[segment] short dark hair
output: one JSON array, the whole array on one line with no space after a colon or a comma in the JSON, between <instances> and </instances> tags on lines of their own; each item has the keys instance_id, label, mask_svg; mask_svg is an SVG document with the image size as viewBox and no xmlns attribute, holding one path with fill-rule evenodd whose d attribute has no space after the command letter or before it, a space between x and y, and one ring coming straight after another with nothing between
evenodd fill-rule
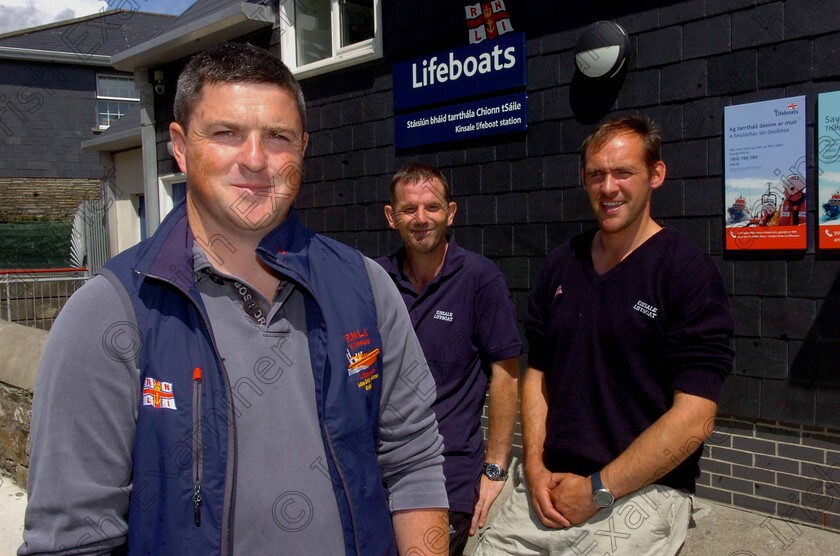
<instances>
[{"instance_id":1,"label":"short dark hair","mask_svg":"<svg viewBox=\"0 0 840 556\"><path fill-rule=\"evenodd\" d=\"M290 93L297 103L302 124L305 130L305 103L301 87L285 64L275 56L263 49L249 44L237 43L222 43L204 50L192 57L178 78L174 104L174 112L175 120L186 127L194 109L200 99L205 84L222 83L264 83L276 85Z\"/></svg>"},{"instance_id":2,"label":"short dark hair","mask_svg":"<svg viewBox=\"0 0 840 556\"><path fill-rule=\"evenodd\" d=\"M449 182L443 173L437 168L428 164L422 163L411 163L400 169L393 177L390 184L389 192L391 203L395 205L395 195L397 186L406 183L413 183L435 179L439 180L443 188L444 200L448 204L451 200L451 195Z\"/></svg>"},{"instance_id":3,"label":"short dark hair","mask_svg":"<svg viewBox=\"0 0 840 556\"><path fill-rule=\"evenodd\" d=\"M642 142L645 160L649 173L653 172L654 167L661 159L661 140L660 131L656 124L647 117L634 115L608 121L602 124L584 140L580 152L580 166L583 171L585 167L588 154L600 150L608 142L616 136L628 133L635 134Z\"/></svg>"}]
</instances>

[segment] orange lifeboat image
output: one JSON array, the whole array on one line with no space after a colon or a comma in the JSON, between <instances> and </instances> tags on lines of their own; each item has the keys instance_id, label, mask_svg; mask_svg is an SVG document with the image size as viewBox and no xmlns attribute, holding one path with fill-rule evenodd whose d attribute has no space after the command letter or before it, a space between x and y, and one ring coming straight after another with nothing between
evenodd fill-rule
<instances>
[{"instance_id":1,"label":"orange lifeboat image","mask_svg":"<svg viewBox=\"0 0 840 556\"><path fill-rule=\"evenodd\" d=\"M355 354L351 354L349 350L347 350L347 356L349 363L348 370L348 374L351 375L355 374L368 368L374 364L380 352L380 348L376 348L371 351L367 352L362 351L362 352Z\"/></svg>"},{"instance_id":2,"label":"orange lifeboat image","mask_svg":"<svg viewBox=\"0 0 840 556\"><path fill-rule=\"evenodd\" d=\"M831 196L830 200L826 203L823 204L823 209L825 213L825 218L830 220L837 219L840 215L840 191Z\"/></svg>"},{"instance_id":3,"label":"orange lifeboat image","mask_svg":"<svg viewBox=\"0 0 840 556\"><path fill-rule=\"evenodd\" d=\"M729 217L729 223L734 223L746 221L750 219L750 212L746 205L746 201L743 196L739 196L731 206L727 210Z\"/></svg>"}]
</instances>

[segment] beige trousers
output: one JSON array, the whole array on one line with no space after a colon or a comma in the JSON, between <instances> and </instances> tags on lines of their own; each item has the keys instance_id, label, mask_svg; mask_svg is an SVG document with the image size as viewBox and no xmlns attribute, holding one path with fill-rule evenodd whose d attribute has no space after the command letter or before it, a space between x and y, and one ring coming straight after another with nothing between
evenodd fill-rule
<instances>
[{"instance_id":1,"label":"beige trousers","mask_svg":"<svg viewBox=\"0 0 840 556\"><path fill-rule=\"evenodd\" d=\"M530 497L520 464L516 471L518 484L482 536L474 556L528 555L575 556L660 556L675 555L685 540L692 512L693 500L691 495L668 487L652 485L620 499L610 508L602 509L585 523L565 529L552 529L544 526L530 506Z\"/></svg>"}]
</instances>

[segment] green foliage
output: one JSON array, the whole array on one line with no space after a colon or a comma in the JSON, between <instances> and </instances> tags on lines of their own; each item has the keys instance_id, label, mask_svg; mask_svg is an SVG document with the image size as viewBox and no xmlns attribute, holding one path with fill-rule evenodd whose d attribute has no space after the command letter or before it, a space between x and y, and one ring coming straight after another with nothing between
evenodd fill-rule
<instances>
[{"instance_id":1,"label":"green foliage","mask_svg":"<svg viewBox=\"0 0 840 556\"><path fill-rule=\"evenodd\" d=\"M0 223L0 269L20 269L57 268L70 266L70 254L71 222L16 222L12 223Z\"/></svg>"}]
</instances>

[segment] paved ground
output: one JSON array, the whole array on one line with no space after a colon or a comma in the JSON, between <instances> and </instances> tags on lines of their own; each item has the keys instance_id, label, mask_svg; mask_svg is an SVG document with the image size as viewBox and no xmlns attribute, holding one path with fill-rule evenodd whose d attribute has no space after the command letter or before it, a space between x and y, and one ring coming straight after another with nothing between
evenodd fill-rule
<instances>
[{"instance_id":1,"label":"paved ground","mask_svg":"<svg viewBox=\"0 0 840 556\"><path fill-rule=\"evenodd\" d=\"M0 555L14 555L22 541L23 521L26 504L26 492L19 487L8 477L0 475Z\"/></svg>"},{"instance_id":2,"label":"paved ground","mask_svg":"<svg viewBox=\"0 0 840 556\"><path fill-rule=\"evenodd\" d=\"M700 499L695 517L697 527L690 530L686 544L679 556L827 556L840 554L840 533L833 532L787 522L761 514L728 507ZM20 544L23 527L23 519L26 502L25 492L7 477L0 475L0 555L13 555ZM471 555L473 543L470 542L467 553Z\"/></svg>"}]
</instances>

